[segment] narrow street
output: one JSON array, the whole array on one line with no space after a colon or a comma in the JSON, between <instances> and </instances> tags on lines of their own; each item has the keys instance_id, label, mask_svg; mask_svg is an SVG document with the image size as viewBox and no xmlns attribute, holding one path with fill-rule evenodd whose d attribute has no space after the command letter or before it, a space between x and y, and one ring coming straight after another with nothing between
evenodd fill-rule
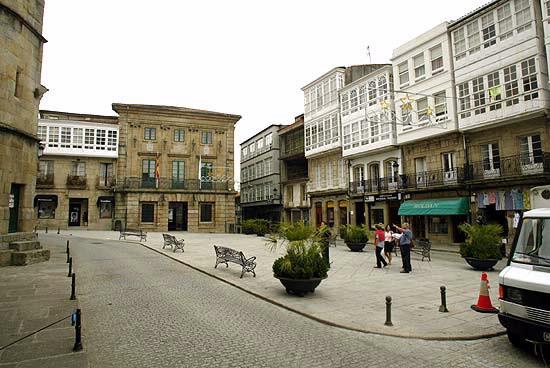
<instances>
[{"instance_id":1,"label":"narrow street","mask_svg":"<svg viewBox=\"0 0 550 368\"><path fill-rule=\"evenodd\" d=\"M513 348L504 337L475 341L441 342L394 338L350 332L321 324L272 305L151 251L137 244L72 238L72 249L77 277L79 302L83 315L83 341L92 367L240 367L244 366L265 367L520 367L542 367L543 363L530 353Z\"/></svg>"}]
</instances>

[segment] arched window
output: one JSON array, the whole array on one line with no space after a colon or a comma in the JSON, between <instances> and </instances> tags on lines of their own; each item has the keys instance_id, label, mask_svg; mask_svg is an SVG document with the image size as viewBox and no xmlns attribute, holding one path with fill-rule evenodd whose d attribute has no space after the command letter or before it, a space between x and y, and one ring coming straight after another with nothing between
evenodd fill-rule
<instances>
[{"instance_id":1,"label":"arched window","mask_svg":"<svg viewBox=\"0 0 550 368\"><path fill-rule=\"evenodd\" d=\"M371 80L368 84L368 103L370 107L376 103L376 97L377 93L376 88L376 82L375 80Z\"/></svg>"}]
</instances>

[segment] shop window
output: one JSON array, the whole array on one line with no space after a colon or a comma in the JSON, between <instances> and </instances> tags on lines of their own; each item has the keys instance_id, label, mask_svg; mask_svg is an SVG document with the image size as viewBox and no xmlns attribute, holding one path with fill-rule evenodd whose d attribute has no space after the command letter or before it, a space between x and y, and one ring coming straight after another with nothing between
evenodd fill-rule
<instances>
[{"instance_id":1,"label":"shop window","mask_svg":"<svg viewBox=\"0 0 550 368\"><path fill-rule=\"evenodd\" d=\"M384 223L384 210L382 209L372 209L371 212L371 225L377 224Z\"/></svg>"},{"instance_id":2,"label":"shop window","mask_svg":"<svg viewBox=\"0 0 550 368\"><path fill-rule=\"evenodd\" d=\"M154 203L142 203L141 206L141 222L144 223L152 223L154 222L155 214L155 207Z\"/></svg>"},{"instance_id":3,"label":"shop window","mask_svg":"<svg viewBox=\"0 0 550 368\"><path fill-rule=\"evenodd\" d=\"M429 232L433 234L448 234L448 222L446 217L429 216L428 219Z\"/></svg>"},{"instance_id":4,"label":"shop window","mask_svg":"<svg viewBox=\"0 0 550 368\"><path fill-rule=\"evenodd\" d=\"M99 216L101 219L105 219L112 218L113 210L113 206L111 202L100 202L99 211Z\"/></svg>"},{"instance_id":5,"label":"shop window","mask_svg":"<svg viewBox=\"0 0 550 368\"><path fill-rule=\"evenodd\" d=\"M212 203L200 203L200 222L213 222L213 212L214 204Z\"/></svg>"},{"instance_id":6,"label":"shop window","mask_svg":"<svg viewBox=\"0 0 550 368\"><path fill-rule=\"evenodd\" d=\"M38 204L38 218L41 219L54 219L55 217L55 213L56 203L49 201L39 201Z\"/></svg>"}]
</instances>

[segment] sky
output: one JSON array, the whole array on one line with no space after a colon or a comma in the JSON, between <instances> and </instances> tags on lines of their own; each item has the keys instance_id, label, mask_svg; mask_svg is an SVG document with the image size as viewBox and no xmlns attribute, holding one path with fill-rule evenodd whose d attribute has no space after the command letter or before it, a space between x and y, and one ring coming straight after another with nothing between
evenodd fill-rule
<instances>
[{"instance_id":1,"label":"sky","mask_svg":"<svg viewBox=\"0 0 550 368\"><path fill-rule=\"evenodd\" d=\"M46 0L43 35L49 40L44 47L42 82L49 90L41 101L40 109L104 115L115 115L111 108L112 102L125 103L171 105L242 115L235 129L235 177L239 178L240 143L271 124L290 124L304 109L301 88L334 67L370 63L389 63L393 49L444 21L452 21L484 4L488 0L421 0L413 1L297 0L257 1L249 0ZM367 54L367 45L370 49L370 60Z\"/></svg>"}]
</instances>

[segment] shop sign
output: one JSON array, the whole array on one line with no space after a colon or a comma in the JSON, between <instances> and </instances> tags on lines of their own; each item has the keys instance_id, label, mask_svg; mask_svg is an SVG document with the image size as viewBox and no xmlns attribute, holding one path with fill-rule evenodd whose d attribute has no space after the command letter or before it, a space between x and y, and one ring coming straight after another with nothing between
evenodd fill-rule
<instances>
[{"instance_id":1,"label":"shop sign","mask_svg":"<svg viewBox=\"0 0 550 368\"><path fill-rule=\"evenodd\" d=\"M364 201L367 203L371 203L381 201L397 200L401 200L403 198L402 197L401 193L389 193L385 194L364 196Z\"/></svg>"},{"instance_id":2,"label":"shop sign","mask_svg":"<svg viewBox=\"0 0 550 368\"><path fill-rule=\"evenodd\" d=\"M15 208L15 198L14 194L10 194L9 197L8 207L11 208L9 209Z\"/></svg>"}]
</instances>

